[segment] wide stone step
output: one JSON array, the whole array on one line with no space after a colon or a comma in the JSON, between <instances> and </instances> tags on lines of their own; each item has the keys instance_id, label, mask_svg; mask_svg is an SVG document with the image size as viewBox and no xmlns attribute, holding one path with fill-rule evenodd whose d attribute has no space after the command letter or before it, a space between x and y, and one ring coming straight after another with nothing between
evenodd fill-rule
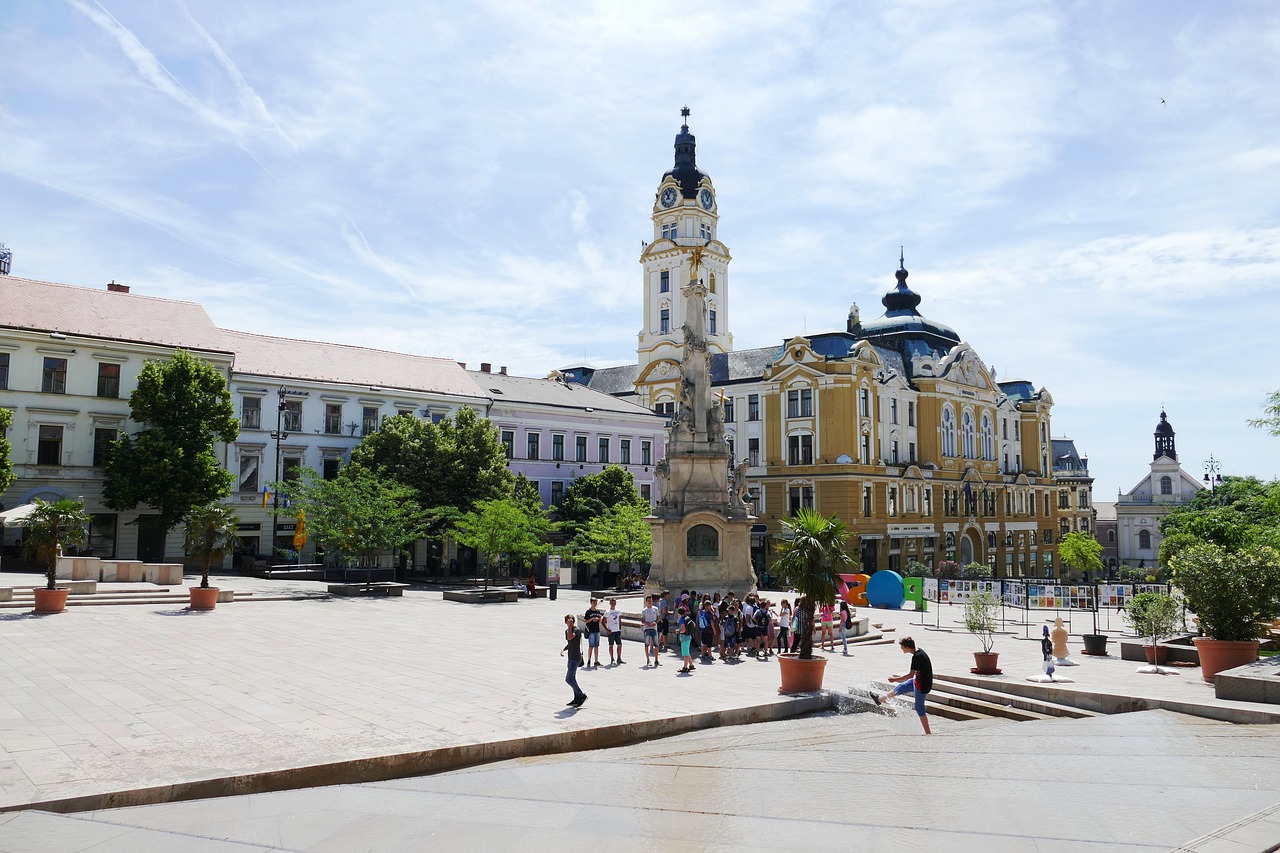
<instances>
[{"instance_id":1,"label":"wide stone step","mask_svg":"<svg viewBox=\"0 0 1280 853\"><path fill-rule=\"evenodd\" d=\"M950 692L946 685L940 685L935 681L934 689L929 695L934 702L952 709L957 709L992 718L1001 718L1014 721L1025 721L1049 719L1054 715L1015 707L1004 702L1001 697L994 696L989 700Z\"/></svg>"},{"instance_id":2,"label":"wide stone step","mask_svg":"<svg viewBox=\"0 0 1280 853\"><path fill-rule=\"evenodd\" d=\"M968 699L985 701L1022 711L1034 712L1045 717L1086 718L1104 716L1098 712L1031 696L1016 694L1001 690L999 686L1000 682L991 682L989 686L978 686L942 675L935 675L935 693L940 690L952 695Z\"/></svg>"},{"instance_id":3,"label":"wide stone step","mask_svg":"<svg viewBox=\"0 0 1280 853\"><path fill-rule=\"evenodd\" d=\"M992 715L986 714L933 699L926 699L926 711L930 715L961 722L972 722L981 720L996 719ZM931 692L930 696L935 695Z\"/></svg>"}]
</instances>

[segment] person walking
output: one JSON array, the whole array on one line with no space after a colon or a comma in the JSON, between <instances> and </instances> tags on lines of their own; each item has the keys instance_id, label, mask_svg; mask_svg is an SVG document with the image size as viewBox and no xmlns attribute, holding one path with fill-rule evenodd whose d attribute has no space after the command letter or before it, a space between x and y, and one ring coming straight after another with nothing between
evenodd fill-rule
<instances>
[{"instance_id":1,"label":"person walking","mask_svg":"<svg viewBox=\"0 0 1280 853\"><path fill-rule=\"evenodd\" d=\"M641 616L645 656L646 662L644 667L649 668L651 655L653 667L660 666L658 641L659 609L654 603L652 596L645 596L644 607L641 612Z\"/></svg>"},{"instance_id":2,"label":"person walking","mask_svg":"<svg viewBox=\"0 0 1280 853\"><path fill-rule=\"evenodd\" d=\"M566 644L561 652L561 656L567 655L567 673L564 681L574 690L573 698L567 705L579 708L588 698L578 685L576 678L576 672L583 662L581 654L581 639L582 633L576 626L576 619L571 613L564 616Z\"/></svg>"},{"instance_id":3,"label":"person walking","mask_svg":"<svg viewBox=\"0 0 1280 853\"><path fill-rule=\"evenodd\" d=\"M848 632L852 627L852 614L848 602L841 600L838 617L840 621L839 631L843 649L843 656L849 656L848 643Z\"/></svg>"},{"instance_id":4,"label":"person walking","mask_svg":"<svg viewBox=\"0 0 1280 853\"><path fill-rule=\"evenodd\" d=\"M604 630L608 631L608 645L611 665L615 665L615 647L616 649L616 664L620 665L624 663L622 656L621 621L621 613L617 608L617 600L609 599L610 609L603 614Z\"/></svg>"},{"instance_id":5,"label":"person walking","mask_svg":"<svg viewBox=\"0 0 1280 853\"><path fill-rule=\"evenodd\" d=\"M792 609L788 599L782 599L777 616L777 625L778 631L776 643L776 653L781 654L789 651L789 636L792 620Z\"/></svg>"},{"instance_id":6,"label":"person walking","mask_svg":"<svg viewBox=\"0 0 1280 853\"><path fill-rule=\"evenodd\" d=\"M589 607L584 614L588 644L586 667L591 667L594 659L594 666L599 668L599 649L602 613L598 608L598 599L592 598Z\"/></svg>"},{"instance_id":7,"label":"person walking","mask_svg":"<svg viewBox=\"0 0 1280 853\"><path fill-rule=\"evenodd\" d=\"M908 636L899 639L899 645L903 653L911 654L910 670L906 674L891 676L888 681L899 685L892 690L890 695L899 695L912 691L914 695L914 706L926 735L931 735L931 727L927 716L925 704L927 694L932 690L933 674L931 662L927 654L922 649L918 649L913 639ZM877 705L882 704L887 697L873 693L872 697Z\"/></svg>"},{"instance_id":8,"label":"person walking","mask_svg":"<svg viewBox=\"0 0 1280 853\"><path fill-rule=\"evenodd\" d=\"M658 628L659 651L664 653L667 649L668 637L670 629L670 616L672 611L669 599L669 591L663 589L657 602L659 613Z\"/></svg>"},{"instance_id":9,"label":"person walking","mask_svg":"<svg viewBox=\"0 0 1280 853\"><path fill-rule=\"evenodd\" d=\"M694 621L685 608L681 607L678 612L677 625L677 633L679 640L681 654L683 658L684 666L678 673L692 673L695 669L691 655L694 625Z\"/></svg>"},{"instance_id":10,"label":"person walking","mask_svg":"<svg viewBox=\"0 0 1280 853\"><path fill-rule=\"evenodd\" d=\"M830 604L822 604L819 609L819 620L821 628L820 636L821 646L823 650L829 650L834 652L834 606ZM830 643L830 648L828 649L828 643Z\"/></svg>"}]
</instances>

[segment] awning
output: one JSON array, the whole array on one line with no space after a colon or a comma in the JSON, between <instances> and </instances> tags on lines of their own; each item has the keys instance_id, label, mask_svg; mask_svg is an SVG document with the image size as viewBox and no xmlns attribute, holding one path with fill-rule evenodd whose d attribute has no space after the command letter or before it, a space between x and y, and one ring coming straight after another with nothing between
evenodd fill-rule
<instances>
[{"instance_id":1,"label":"awning","mask_svg":"<svg viewBox=\"0 0 1280 853\"><path fill-rule=\"evenodd\" d=\"M33 503L29 503L0 512L0 522L6 527L20 527L25 519L29 516L37 509L37 505Z\"/></svg>"}]
</instances>

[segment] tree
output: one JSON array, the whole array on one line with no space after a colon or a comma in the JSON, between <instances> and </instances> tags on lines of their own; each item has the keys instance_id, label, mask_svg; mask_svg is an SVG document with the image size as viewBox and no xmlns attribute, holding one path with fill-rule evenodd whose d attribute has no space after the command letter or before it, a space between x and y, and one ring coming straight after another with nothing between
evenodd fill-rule
<instances>
[{"instance_id":1,"label":"tree","mask_svg":"<svg viewBox=\"0 0 1280 853\"><path fill-rule=\"evenodd\" d=\"M221 466L214 451L214 441L234 442L240 431L225 378L215 367L180 349L167 361L147 361L129 401L132 420L144 426L135 436L122 436L113 445L106 459L104 493L106 505L116 511L129 511L144 503L158 511L157 526L169 531L193 509L222 499L230 493L235 477Z\"/></svg>"},{"instance_id":2,"label":"tree","mask_svg":"<svg viewBox=\"0 0 1280 853\"><path fill-rule=\"evenodd\" d=\"M189 557L196 559L202 567L201 588L209 588L209 571L215 562L220 563L235 547L238 541L237 531L239 519L231 508L218 502L191 509L185 521L185 535L184 548Z\"/></svg>"},{"instance_id":3,"label":"tree","mask_svg":"<svg viewBox=\"0 0 1280 853\"><path fill-rule=\"evenodd\" d=\"M1066 534L1059 544L1059 554L1063 562L1076 573L1093 572L1096 577L1103 567L1101 556L1103 546L1091 536L1083 531L1073 531Z\"/></svg>"},{"instance_id":4,"label":"tree","mask_svg":"<svg viewBox=\"0 0 1280 853\"><path fill-rule=\"evenodd\" d=\"M1202 632L1213 639L1231 641L1249 641L1259 638L1262 625L1280 615L1280 551L1265 545L1251 545L1232 551L1214 543L1198 543L1178 553L1171 560L1173 581L1186 597L1187 607L1197 615Z\"/></svg>"},{"instance_id":5,"label":"tree","mask_svg":"<svg viewBox=\"0 0 1280 853\"><path fill-rule=\"evenodd\" d=\"M773 566L785 582L803 596L800 608L802 619L799 655L801 659L812 659L814 619L817 604L834 604L837 589L838 575L837 568L855 562L845 549L850 533L847 525L836 517L829 518L811 509L801 508L793 519L782 519L782 538L778 557Z\"/></svg>"},{"instance_id":6,"label":"tree","mask_svg":"<svg viewBox=\"0 0 1280 853\"><path fill-rule=\"evenodd\" d=\"M495 558L502 554L520 561L546 552L551 547L542 541L550 528L550 521L539 505L535 513L511 499L504 498L478 502L473 510L463 515L454 523L453 536L460 544L477 549L485 555L486 581Z\"/></svg>"},{"instance_id":7,"label":"tree","mask_svg":"<svg viewBox=\"0 0 1280 853\"><path fill-rule=\"evenodd\" d=\"M425 535L425 518L411 487L362 468L348 465L339 477L327 481L310 468L300 468L300 478L286 483L273 484L273 488L286 488L294 505L288 512L305 511L308 531L320 542L349 556L358 556L371 571L373 562L383 551L400 549Z\"/></svg>"},{"instance_id":8,"label":"tree","mask_svg":"<svg viewBox=\"0 0 1280 853\"><path fill-rule=\"evenodd\" d=\"M602 515L614 507L627 504L648 510L648 503L637 493L633 475L619 465L606 466L600 473L577 478L566 490L562 502L554 509L559 520L559 527L574 537L592 519Z\"/></svg>"},{"instance_id":9,"label":"tree","mask_svg":"<svg viewBox=\"0 0 1280 853\"><path fill-rule=\"evenodd\" d=\"M587 521L570 543L570 548L576 560L587 562L603 562L616 561L625 565L629 565L650 560L652 555L652 528L646 520L648 507L624 502Z\"/></svg>"},{"instance_id":10,"label":"tree","mask_svg":"<svg viewBox=\"0 0 1280 853\"><path fill-rule=\"evenodd\" d=\"M1271 393L1263 407L1266 417L1258 419L1252 419L1247 422L1250 426L1266 430L1273 436L1280 436L1280 389Z\"/></svg>"},{"instance_id":11,"label":"tree","mask_svg":"<svg viewBox=\"0 0 1280 853\"><path fill-rule=\"evenodd\" d=\"M1175 556L1190 546L1204 542L1213 543L1233 553L1262 543L1280 547L1280 481L1265 483L1253 477L1228 477L1216 488L1199 491L1188 504L1175 508L1159 522L1162 539L1159 552L1159 563L1167 568Z\"/></svg>"},{"instance_id":12,"label":"tree","mask_svg":"<svg viewBox=\"0 0 1280 853\"><path fill-rule=\"evenodd\" d=\"M30 558L46 563L47 590L56 590L56 575L57 559L61 546L82 544L86 539L90 518L83 505L78 501L66 498L51 502L35 499L36 508L22 521L24 554Z\"/></svg>"},{"instance_id":13,"label":"tree","mask_svg":"<svg viewBox=\"0 0 1280 853\"><path fill-rule=\"evenodd\" d=\"M13 466L10 443L7 438L7 431L12 421L12 414L8 409L0 408L0 495L16 480L16 475L13 470Z\"/></svg>"}]
</instances>

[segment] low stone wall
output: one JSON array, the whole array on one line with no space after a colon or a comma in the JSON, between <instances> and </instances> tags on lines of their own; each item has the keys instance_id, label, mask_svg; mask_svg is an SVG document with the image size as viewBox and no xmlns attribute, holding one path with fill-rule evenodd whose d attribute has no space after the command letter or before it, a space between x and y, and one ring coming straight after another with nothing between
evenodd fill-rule
<instances>
[{"instance_id":1,"label":"low stone wall","mask_svg":"<svg viewBox=\"0 0 1280 853\"><path fill-rule=\"evenodd\" d=\"M147 582L165 586L182 584L184 566L178 563L145 563L134 560L104 560L92 557L66 556L57 559L56 578L63 580L86 580L108 582Z\"/></svg>"}]
</instances>

